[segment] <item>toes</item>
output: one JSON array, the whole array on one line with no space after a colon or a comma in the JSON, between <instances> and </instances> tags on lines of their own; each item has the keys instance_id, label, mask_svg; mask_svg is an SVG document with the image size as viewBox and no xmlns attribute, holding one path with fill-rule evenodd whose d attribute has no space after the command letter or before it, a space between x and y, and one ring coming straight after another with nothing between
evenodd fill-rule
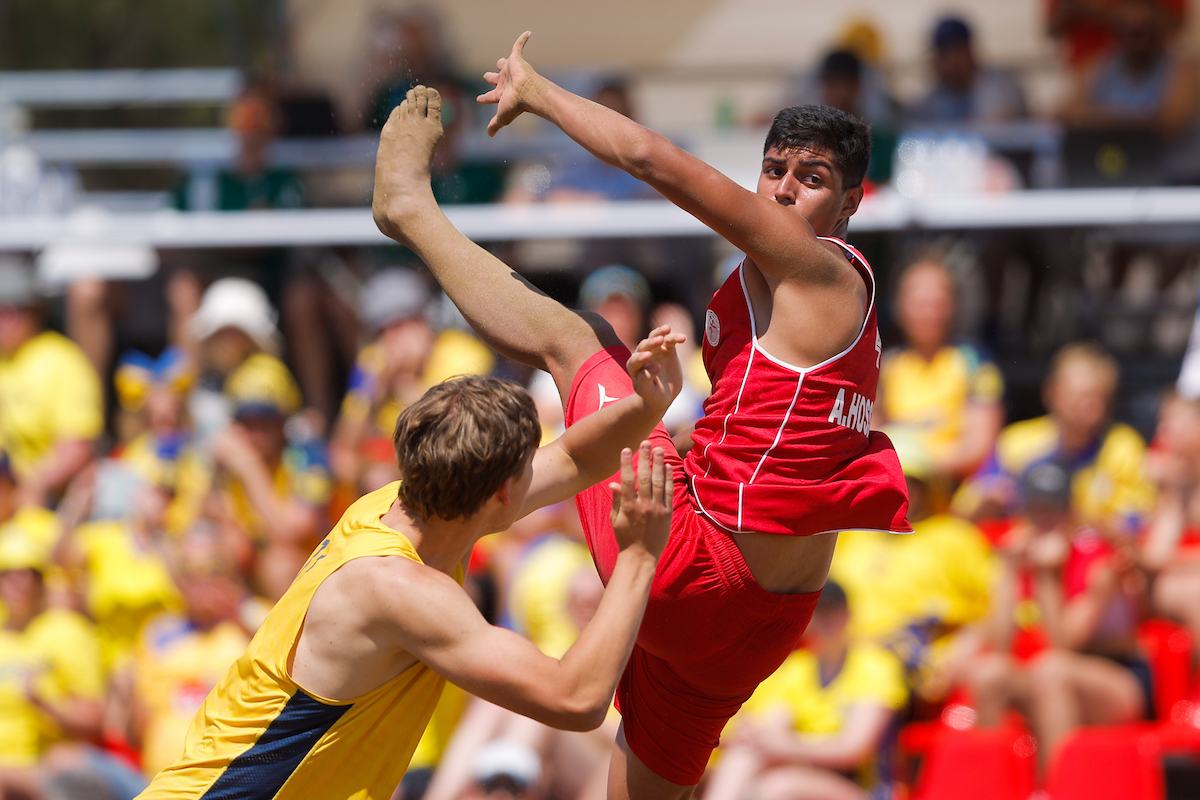
<instances>
[{"instance_id":1,"label":"toes","mask_svg":"<svg viewBox=\"0 0 1200 800\"><path fill-rule=\"evenodd\" d=\"M424 85L418 85L413 91L416 99L415 112L419 119L427 116L428 110L428 91Z\"/></svg>"},{"instance_id":2,"label":"toes","mask_svg":"<svg viewBox=\"0 0 1200 800\"><path fill-rule=\"evenodd\" d=\"M410 114L416 109L417 105L416 93L415 88L410 88L406 94L406 100L403 104L405 113Z\"/></svg>"},{"instance_id":3,"label":"toes","mask_svg":"<svg viewBox=\"0 0 1200 800\"><path fill-rule=\"evenodd\" d=\"M439 92L435 89L431 88L427 90L427 100L428 116L435 121L439 123L441 122L442 99Z\"/></svg>"}]
</instances>

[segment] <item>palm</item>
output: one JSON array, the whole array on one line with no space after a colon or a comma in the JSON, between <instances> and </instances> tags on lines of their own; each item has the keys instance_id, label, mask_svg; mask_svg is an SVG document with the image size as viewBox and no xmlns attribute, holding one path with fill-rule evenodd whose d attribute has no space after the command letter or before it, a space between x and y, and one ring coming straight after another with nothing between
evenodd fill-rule
<instances>
[{"instance_id":1,"label":"palm","mask_svg":"<svg viewBox=\"0 0 1200 800\"><path fill-rule=\"evenodd\" d=\"M526 31L516 42L509 56L498 60L496 72L489 72L484 75L485 80L496 88L478 97L477 101L483 105L497 105L496 113L488 126L488 134L494 136L499 129L507 125L524 111L522 104L523 91L526 84L536 73L523 57L523 47L531 34Z\"/></svg>"}]
</instances>

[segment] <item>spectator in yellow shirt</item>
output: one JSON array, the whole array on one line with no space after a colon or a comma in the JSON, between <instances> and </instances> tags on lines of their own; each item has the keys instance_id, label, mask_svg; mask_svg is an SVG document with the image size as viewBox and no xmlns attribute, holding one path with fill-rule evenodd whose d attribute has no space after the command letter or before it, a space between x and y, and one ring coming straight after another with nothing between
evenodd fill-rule
<instances>
[{"instance_id":1,"label":"spectator in yellow shirt","mask_svg":"<svg viewBox=\"0 0 1200 800\"><path fill-rule=\"evenodd\" d=\"M267 604L249 594L232 553L226 549L214 523L201 520L183 534L177 546L176 581L184 602L182 610L163 613L150 621L143 631L132 665L133 673L129 741L142 749L142 768L149 778L173 762L182 753L184 737L196 712L209 692L244 651L267 610Z\"/></svg>"},{"instance_id":2,"label":"spectator in yellow shirt","mask_svg":"<svg viewBox=\"0 0 1200 800\"><path fill-rule=\"evenodd\" d=\"M904 338L904 346L883 353L876 405L874 425L890 433L914 437L928 450L936 474L950 485L962 479L983 462L993 447L1004 420L1003 399L1004 383L998 368L973 344L952 341L957 308L954 279L945 266L934 260L920 260L909 267L901 277L895 305L896 318Z\"/></svg>"},{"instance_id":3,"label":"spectator in yellow shirt","mask_svg":"<svg viewBox=\"0 0 1200 800\"><path fill-rule=\"evenodd\" d=\"M830 581L825 585L805 637L807 646L792 653L772 676L761 684L732 723L721 750L722 754L704 800L739 800L749 789L759 800L867 800L869 791L889 778L879 770L878 756L893 717L908 702L903 667L897 658L878 645L850 639L847 632L851 614L845 593L837 583Z\"/></svg>"},{"instance_id":4,"label":"spectator in yellow shirt","mask_svg":"<svg viewBox=\"0 0 1200 800\"><path fill-rule=\"evenodd\" d=\"M932 461L918 441L900 437L894 441L905 475L909 496L909 519L915 531L911 537L869 531L849 531L840 535L829 575L845 588L855 612L851 621L851 634L883 644L903 662L919 695L933 701L943 700L963 661L976 651L978 636L974 626L988 614L991 591L1002 565L978 527L957 516L934 512L931 487Z\"/></svg>"},{"instance_id":5,"label":"spectator in yellow shirt","mask_svg":"<svg viewBox=\"0 0 1200 800\"><path fill-rule=\"evenodd\" d=\"M289 443L284 422L301 408L299 390L286 367L275 358L261 353L251 356L226 381L226 392L234 409L235 420L216 439L213 456L216 473L212 484L220 496L225 513L250 538L257 552L254 575L262 594L273 600L280 598L328 527L327 513L331 487L330 475L324 461L323 444L315 440Z\"/></svg>"},{"instance_id":6,"label":"spectator in yellow shirt","mask_svg":"<svg viewBox=\"0 0 1200 800\"><path fill-rule=\"evenodd\" d=\"M339 484L353 491L354 496L377 489L398 477L392 464L390 438L399 413L432 386L458 374L488 374L495 360L491 351L471 334L453 327L437 332L431 322L431 293L427 282L411 270L392 268L379 272L364 287L360 305L360 320L373 339L359 354L331 441L330 459ZM373 439L388 441L388 458L382 469L373 469L368 450Z\"/></svg>"},{"instance_id":7,"label":"spectator in yellow shirt","mask_svg":"<svg viewBox=\"0 0 1200 800\"><path fill-rule=\"evenodd\" d=\"M1112 356L1094 343L1075 343L1062 348L1053 360L1043 387L1043 402L1049 414L1005 427L990 458L954 497L955 511L974 520L1011 517L1021 509L1020 479L1033 464L1055 461L1072 472L1072 506L1079 522L1090 526L1117 542L1139 531L1153 508L1156 493L1147 473L1145 442L1133 428L1112 419L1112 407L1119 383L1119 368Z\"/></svg>"},{"instance_id":8,"label":"spectator in yellow shirt","mask_svg":"<svg viewBox=\"0 0 1200 800\"><path fill-rule=\"evenodd\" d=\"M47 608L44 575L49 564L49 553L33 540L9 529L0 534L0 595L8 614L0 630L0 796L38 796L38 762L51 746L63 740L97 741L101 736L103 681L98 640L91 624L81 616L64 608Z\"/></svg>"},{"instance_id":9,"label":"spectator in yellow shirt","mask_svg":"<svg viewBox=\"0 0 1200 800\"><path fill-rule=\"evenodd\" d=\"M101 382L81 348L60 334L43 329L42 311L31 271L25 263L0 259L0 447L8 453L20 488L22 504L45 505L92 459L94 442L104 428Z\"/></svg>"}]
</instances>

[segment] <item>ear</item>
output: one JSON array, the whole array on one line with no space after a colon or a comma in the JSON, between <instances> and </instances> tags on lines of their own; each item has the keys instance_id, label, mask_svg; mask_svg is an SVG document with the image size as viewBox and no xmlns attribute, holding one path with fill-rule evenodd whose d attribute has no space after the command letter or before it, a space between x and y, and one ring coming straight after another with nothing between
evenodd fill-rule
<instances>
[{"instance_id":1,"label":"ear","mask_svg":"<svg viewBox=\"0 0 1200 800\"><path fill-rule=\"evenodd\" d=\"M845 193L843 203L840 214L844 218L848 218L856 213L863 198L865 193L865 188L861 185L850 190Z\"/></svg>"},{"instance_id":2,"label":"ear","mask_svg":"<svg viewBox=\"0 0 1200 800\"><path fill-rule=\"evenodd\" d=\"M494 496L504 508L510 506L512 501L511 492L513 478L508 478L503 481L497 489Z\"/></svg>"}]
</instances>

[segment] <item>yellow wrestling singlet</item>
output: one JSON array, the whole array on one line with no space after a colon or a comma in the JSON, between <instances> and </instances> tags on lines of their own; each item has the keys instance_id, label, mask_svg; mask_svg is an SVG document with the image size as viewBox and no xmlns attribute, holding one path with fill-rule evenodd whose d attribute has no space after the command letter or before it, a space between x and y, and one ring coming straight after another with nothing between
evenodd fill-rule
<instances>
[{"instance_id":1,"label":"yellow wrestling singlet","mask_svg":"<svg viewBox=\"0 0 1200 800\"><path fill-rule=\"evenodd\" d=\"M326 578L355 557L399 556L421 562L410 540L380 521L396 499L398 483L393 483L356 501L314 553L265 621L245 652L208 696L187 733L182 757L160 773L139 797L145 800L286 800L304 798L338 800L388 800L404 774L415 749L441 695L445 680L420 661L370 693L349 701L334 701L307 693L292 680L287 666L314 593ZM453 575L461 585L463 578L460 566Z\"/></svg>"}]
</instances>

